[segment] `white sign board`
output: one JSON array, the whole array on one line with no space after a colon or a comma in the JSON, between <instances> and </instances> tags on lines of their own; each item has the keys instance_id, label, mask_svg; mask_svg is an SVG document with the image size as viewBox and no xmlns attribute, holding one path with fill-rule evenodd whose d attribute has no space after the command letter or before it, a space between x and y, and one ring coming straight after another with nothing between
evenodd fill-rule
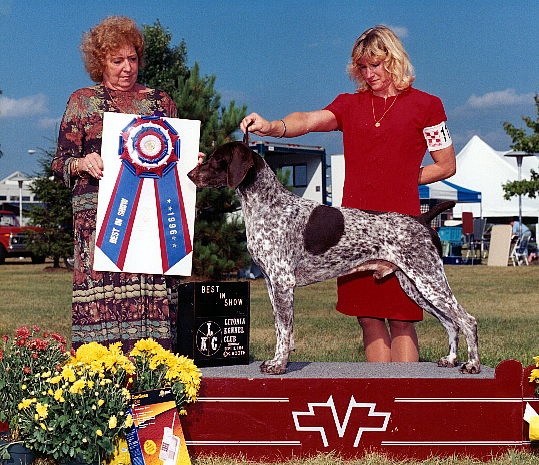
<instances>
[{"instance_id":1,"label":"white sign board","mask_svg":"<svg viewBox=\"0 0 539 465\"><path fill-rule=\"evenodd\" d=\"M94 270L139 273L191 276L196 191L196 187L187 177L187 173L196 166L199 148L200 121L160 117L151 117L107 112L104 116L104 121L101 154L104 165L104 171L99 186Z\"/></svg>"}]
</instances>

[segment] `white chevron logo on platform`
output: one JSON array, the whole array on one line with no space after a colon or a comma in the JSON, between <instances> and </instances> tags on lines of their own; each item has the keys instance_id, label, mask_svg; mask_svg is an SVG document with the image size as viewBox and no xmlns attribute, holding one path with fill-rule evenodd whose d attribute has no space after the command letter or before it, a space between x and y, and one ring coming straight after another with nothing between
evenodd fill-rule
<instances>
[{"instance_id":1,"label":"white chevron logo on platform","mask_svg":"<svg viewBox=\"0 0 539 465\"><path fill-rule=\"evenodd\" d=\"M359 427L354 443L354 447L358 447L363 431L386 431L387 426L391 413L389 412L375 412L376 407L376 403L360 403L356 402L353 396L351 397L345 417L342 423L340 423L332 396L331 395L326 403L308 403L308 412L292 412L295 426L297 431L316 431L320 433L325 448L329 446L325 430L323 426L317 427L303 427L299 425L298 417L303 416L315 416L314 407L328 407L331 409L337 430L340 438L344 436L352 411L353 407L365 408L369 408L368 416L373 417L385 417L384 422L382 427Z\"/></svg>"}]
</instances>

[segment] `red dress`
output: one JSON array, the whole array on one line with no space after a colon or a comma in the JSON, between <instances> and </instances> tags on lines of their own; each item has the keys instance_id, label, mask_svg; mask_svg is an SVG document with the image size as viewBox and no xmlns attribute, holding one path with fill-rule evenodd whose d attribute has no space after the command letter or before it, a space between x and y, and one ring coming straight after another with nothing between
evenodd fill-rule
<instances>
[{"instance_id":1,"label":"red dress","mask_svg":"<svg viewBox=\"0 0 539 465\"><path fill-rule=\"evenodd\" d=\"M419 171L427 146L423 133L424 128L436 125L447 119L440 99L410 87L396 97L384 98L374 96L370 91L339 95L326 109L333 113L343 134L345 169L342 206L379 211L390 211L415 215L420 213L418 186ZM375 281L371 273L358 273L338 279L338 311L347 315L366 317L384 318L407 321L418 321L423 319L423 312L401 289L394 275L381 283ZM376 128L373 113L373 106L376 119L381 125ZM393 104L381 120L382 114Z\"/></svg>"}]
</instances>

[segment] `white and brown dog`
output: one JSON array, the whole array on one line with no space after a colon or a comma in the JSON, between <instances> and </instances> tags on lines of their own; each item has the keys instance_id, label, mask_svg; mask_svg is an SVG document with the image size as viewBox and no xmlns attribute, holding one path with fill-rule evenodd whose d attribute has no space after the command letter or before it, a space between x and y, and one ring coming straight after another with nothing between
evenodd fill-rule
<instances>
[{"instance_id":1,"label":"white and brown dog","mask_svg":"<svg viewBox=\"0 0 539 465\"><path fill-rule=\"evenodd\" d=\"M261 364L262 373L280 374L285 372L290 352L294 349L293 323L294 301L294 288L363 270L371 270L377 279L394 272L405 293L422 308L439 319L449 336L449 354L438 362L439 366L454 367L457 363L458 333L460 328L466 336L469 360L460 367L461 372L480 373L476 320L464 310L456 300L447 282L441 257L441 244L438 235L428 224L436 216L444 210L453 206L455 202L446 202L419 216L331 207L298 197L284 188L264 160L240 141L222 145L210 155L207 161L187 174L198 187L230 187L235 189L240 199L246 228L248 250L265 277L273 310L277 339L275 357Z\"/></svg>"}]
</instances>

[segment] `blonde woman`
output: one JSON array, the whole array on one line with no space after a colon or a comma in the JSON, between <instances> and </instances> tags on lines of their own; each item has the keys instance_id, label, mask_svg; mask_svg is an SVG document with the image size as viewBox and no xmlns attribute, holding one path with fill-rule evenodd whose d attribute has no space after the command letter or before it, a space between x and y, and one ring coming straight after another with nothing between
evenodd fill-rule
<instances>
[{"instance_id":1,"label":"blonde woman","mask_svg":"<svg viewBox=\"0 0 539 465\"><path fill-rule=\"evenodd\" d=\"M345 173L342 206L378 211L390 211L414 215L420 214L418 186L447 178L454 174L456 165L454 149L446 125L446 117L442 103L439 98L412 88L414 78L412 65L402 43L390 29L384 26L377 26L364 32L354 45L348 70L358 89L354 94L341 94L327 107L318 111L293 113L280 120L268 121L254 113L245 118L240 127L245 132L247 125L252 123L248 130L260 136L294 137L311 132L340 130L343 134ZM416 362L420 359L414 322L422 320L423 311L404 294L394 276L379 282L370 273L358 273L338 279L338 312L357 317L362 329L365 354L368 362ZM433 164L421 168L422 159L427 148L434 160Z\"/></svg>"}]
</instances>

